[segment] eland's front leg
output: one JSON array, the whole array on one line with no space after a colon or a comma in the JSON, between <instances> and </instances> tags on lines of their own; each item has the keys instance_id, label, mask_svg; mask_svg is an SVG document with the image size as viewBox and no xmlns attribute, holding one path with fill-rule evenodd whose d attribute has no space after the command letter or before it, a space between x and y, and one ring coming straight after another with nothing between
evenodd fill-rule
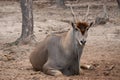
<instances>
[{"instance_id":1,"label":"eland's front leg","mask_svg":"<svg viewBox=\"0 0 120 80\"><path fill-rule=\"evenodd\" d=\"M47 64L46 63L43 67L43 72L49 75L54 76L59 76L63 75L61 71L51 67Z\"/></svg>"}]
</instances>

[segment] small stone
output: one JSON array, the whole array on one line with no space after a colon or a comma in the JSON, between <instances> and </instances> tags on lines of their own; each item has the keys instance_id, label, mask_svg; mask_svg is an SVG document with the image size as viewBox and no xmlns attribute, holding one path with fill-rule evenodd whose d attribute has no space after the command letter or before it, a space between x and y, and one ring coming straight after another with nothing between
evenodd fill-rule
<instances>
[{"instance_id":1,"label":"small stone","mask_svg":"<svg viewBox=\"0 0 120 80\"><path fill-rule=\"evenodd\" d=\"M111 73L109 71L105 71L103 74L106 76L107 76Z\"/></svg>"}]
</instances>

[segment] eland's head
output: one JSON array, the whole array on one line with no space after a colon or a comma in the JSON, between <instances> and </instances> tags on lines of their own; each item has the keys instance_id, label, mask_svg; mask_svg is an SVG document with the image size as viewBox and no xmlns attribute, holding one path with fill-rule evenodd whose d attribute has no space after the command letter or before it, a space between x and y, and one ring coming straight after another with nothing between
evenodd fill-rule
<instances>
[{"instance_id":1,"label":"eland's head","mask_svg":"<svg viewBox=\"0 0 120 80\"><path fill-rule=\"evenodd\" d=\"M80 21L76 16L74 12L73 11L72 7L71 6L71 10L73 18L73 22L71 22L72 27L74 31L75 36L75 40L81 45L85 45L87 36L88 36L88 32L89 28L93 25L93 22L89 23L87 22L87 18L89 11L89 5L87 11L87 12L85 16L84 15L83 20Z\"/></svg>"},{"instance_id":2,"label":"eland's head","mask_svg":"<svg viewBox=\"0 0 120 80\"><path fill-rule=\"evenodd\" d=\"M80 45L84 45L86 43L86 39L88 35L88 31L90 27L91 27L93 23L91 22L92 23L80 22L74 23L72 22L71 24L74 31L75 37L75 41L76 39L78 43L79 42Z\"/></svg>"}]
</instances>

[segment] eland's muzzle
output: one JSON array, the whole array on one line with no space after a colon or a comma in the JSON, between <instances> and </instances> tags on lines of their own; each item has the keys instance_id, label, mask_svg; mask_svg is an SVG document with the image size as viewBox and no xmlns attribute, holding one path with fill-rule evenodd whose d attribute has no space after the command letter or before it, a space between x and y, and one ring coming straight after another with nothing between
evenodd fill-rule
<instances>
[{"instance_id":1,"label":"eland's muzzle","mask_svg":"<svg viewBox=\"0 0 120 80\"><path fill-rule=\"evenodd\" d=\"M80 41L82 45L85 45L86 41L85 40L81 40L83 41Z\"/></svg>"}]
</instances>

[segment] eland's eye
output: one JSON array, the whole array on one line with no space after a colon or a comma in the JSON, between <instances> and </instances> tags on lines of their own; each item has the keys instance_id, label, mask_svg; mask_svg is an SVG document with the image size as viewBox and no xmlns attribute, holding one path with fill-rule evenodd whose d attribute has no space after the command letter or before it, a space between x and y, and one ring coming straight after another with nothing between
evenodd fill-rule
<instances>
[{"instance_id":1,"label":"eland's eye","mask_svg":"<svg viewBox=\"0 0 120 80\"><path fill-rule=\"evenodd\" d=\"M79 29L75 28L76 31L79 31L77 30Z\"/></svg>"},{"instance_id":2,"label":"eland's eye","mask_svg":"<svg viewBox=\"0 0 120 80\"><path fill-rule=\"evenodd\" d=\"M88 31L89 29L90 28L85 29Z\"/></svg>"}]
</instances>

